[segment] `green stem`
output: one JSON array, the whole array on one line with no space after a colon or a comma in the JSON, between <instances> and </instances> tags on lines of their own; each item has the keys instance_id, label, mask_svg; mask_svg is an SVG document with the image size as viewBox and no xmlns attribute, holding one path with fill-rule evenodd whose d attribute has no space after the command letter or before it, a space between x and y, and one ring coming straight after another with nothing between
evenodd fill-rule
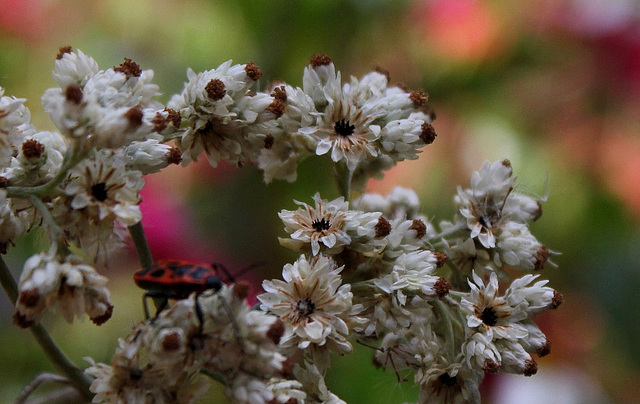
<instances>
[{"instance_id":1,"label":"green stem","mask_svg":"<svg viewBox=\"0 0 640 404\"><path fill-rule=\"evenodd\" d=\"M446 230L443 231L426 240L428 242L433 242L434 245L438 244L438 242L432 240L437 240L446 239L452 236L456 235L463 230L469 231L468 227L466 222L458 222Z\"/></svg>"},{"instance_id":2,"label":"green stem","mask_svg":"<svg viewBox=\"0 0 640 404\"><path fill-rule=\"evenodd\" d=\"M336 163L334 170L334 174L337 186L340 193L345 199L346 201L350 201L351 185L353 175L353 171L349 169L345 163Z\"/></svg>"},{"instance_id":3,"label":"green stem","mask_svg":"<svg viewBox=\"0 0 640 404\"><path fill-rule=\"evenodd\" d=\"M453 326L449 311L445 305L439 300L437 299L432 302L435 310L440 316L440 321L445 327L445 344L447 353L449 358L455 358L454 349L455 338L453 330Z\"/></svg>"},{"instance_id":4,"label":"green stem","mask_svg":"<svg viewBox=\"0 0 640 404\"><path fill-rule=\"evenodd\" d=\"M0 282L2 286L10 300L14 305L18 298L18 290L16 282L3 259L0 256Z\"/></svg>"},{"instance_id":5,"label":"green stem","mask_svg":"<svg viewBox=\"0 0 640 404\"><path fill-rule=\"evenodd\" d=\"M128 229L134 243L138 256L141 268L146 268L153 265L153 260L147 240L141 222L135 224L128 227Z\"/></svg>"},{"instance_id":6,"label":"green stem","mask_svg":"<svg viewBox=\"0 0 640 404\"><path fill-rule=\"evenodd\" d=\"M41 215L42 219L47 225L51 239L51 243L50 252L58 254L60 256L65 256L69 254L69 250L66 244L65 236L63 230L58 225L45 204L38 196L30 195L28 198Z\"/></svg>"},{"instance_id":7,"label":"green stem","mask_svg":"<svg viewBox=\"0 0 640 404\"><path fill-rule=\"evenodd\" d=\"M68 171L76 165L88 154L88 150L84 148L78 143L72 143L65 155L62 165L54 178L42 185L30 187L16 186L11 186L6 188L8 197L23 198L28 198L31 196L44 197L42 196L50 195L54 188L58 186L66 177Z\"/></svg>"},{"instance_id":8,"label":"green stem","mask_svg":"<svg viewBox=\"0 0 640 404\"><path fill-rule=\"evenodd\" d=\"M93 396L89 389L93 380L71 362L68 358L57 346L44 327L38 323L30 328L36 340L47 356L57 368L62 373L72 382L87 400L90 400ZM3 288L13 304L15 305L18 298L18 289L15 281L2 257L0 257L0 279Z\"/></svg>"},{"instance_id":9,"label":"green stem","mask_svg":"<svg viewBox=\"0 0 640 404\"><path fill-rule=\"evenodd\" d=\"M154 263L150 249L141 222L135 224L128 227L131 236L138 255L141 268L148 268ZM167 307L168 299L166 298L154 296L152 299L157 310Z\"/></svg>"},{"instance_id":10,"label":"green stem","mask_svg":"<svg viewBox=\"0 0 640 404\"><path fill-rule=\"evenodd\" d=\"M54 364L60 372L64 374L67 378L73 382L81 393L89 400L94 396L89 389L92 379L70 361L66 356L57 346L44 327L39 323L31 327L31 332L48 357Z\"/></svg>"}]
</instances>

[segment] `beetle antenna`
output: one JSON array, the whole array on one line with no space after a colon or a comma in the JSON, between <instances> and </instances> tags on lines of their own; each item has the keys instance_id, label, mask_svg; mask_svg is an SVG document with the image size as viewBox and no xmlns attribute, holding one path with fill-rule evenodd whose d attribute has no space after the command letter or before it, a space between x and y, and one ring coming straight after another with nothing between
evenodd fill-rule
<instances>
[{"instance_id":1,"label":"beetle antenna","mask_svg":"<svg viewBox=\"0 0 640 404\"><path fill-rule=\"evenodd\" d=\"M223 264L219 263L215 263L215 262L211 264L214 269L219 270L227 277L229 283L235 283L236 279L254 269L265 266L269 263L266 261L259 261L248 266L239 271L234 275L229 272Z\"/></svg>"}]
</instances>

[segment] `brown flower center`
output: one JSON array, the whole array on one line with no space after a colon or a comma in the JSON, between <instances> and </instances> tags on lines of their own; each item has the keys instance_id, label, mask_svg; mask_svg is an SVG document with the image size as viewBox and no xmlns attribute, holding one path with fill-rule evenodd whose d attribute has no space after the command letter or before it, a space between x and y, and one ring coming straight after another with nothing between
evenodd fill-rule
<instances>
[{"instance_id":1,"label":"brown flower center","mask_svg":"<svg viewBox=\"0 0 640 404\"><path fill-rule=\"evenodd\" d=\"M487 325L488 326L495 326L497 323L498 317L496 312L494 308L492 307L487 307L485 308L484 308L480 317L482 319L483 323Z\"/></svg>"},{"instance_id":2,"label":"brown flower center","mask_svg":"<svg viewBox=\"0 0 640 404\"><path fill-rule=\"evenodd\" d=\"M301 316L306 317L310 315L314 312L315 308L315 304L308 298L298 300L296 308Z\"/></svg>"},{"instance_id":3,"label":"brown flower center","mask_svg":"<svg viewBox=\"0 0 640 404\"><path fill-rule=\"evenodd\" d=\"M320 219L322 220L316 220L312 222L312 227L318 232L329 230L331 225L329 221L324 218Z\"/></svg>"},{"instance_id":4,"label":"brown flower center","mask_svg":"<svg viewBox=\"0 0 640 404\"><path fill-rule=\"evenodd\" d=\"M334 125L334 129L336 133L337 134L344 137L347 137L353 134L355 130L355 125L350 124L349 120L342 119L341 120L336 122Z\"/></svg>"},{"instance_id":5,"label":"brown flower center","mask_svg":"<svg viewBox=\"0 0 640 404\"><path fill-rule=\"evenodd\" d=\"M450 387L455 386L457 382L456 376L451 376L447 373L443 373L439 378L440 383L445 386Z\"/></svg>"},{"instance_id":6,"label":"brown flower center","mask_svg":"<svg viewBox=\"0 0 640 404\"><path fill-rule=\"evenodd\" d=\"M101 202L105 201L106 200L108 196L107 192L106 185L104 182L100 182L102 183L94 184L91 188L91 195L96 199Z\"/></svg>"}]
</instances>

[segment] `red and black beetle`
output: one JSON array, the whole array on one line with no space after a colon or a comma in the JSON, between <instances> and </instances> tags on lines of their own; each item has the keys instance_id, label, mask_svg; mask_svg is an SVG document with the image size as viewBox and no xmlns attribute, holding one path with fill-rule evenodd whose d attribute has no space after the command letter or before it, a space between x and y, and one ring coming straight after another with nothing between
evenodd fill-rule
<instances>
[{"instance_id":1,"label":"red and black beetle","mask_svg":"<svg viewBox=\"0 0 640 404\"><path fill-rule=\"evenodd\" d=\"M141 288L147 291L142 298L146 317L150 318L146 302L146 298L163 298L165 302L158 308L157 313L163 310L168 303L166 299L184 299L194 292L198 295L207 290L219 291L222 287L223 283L218 274L219 269L227 274L226 270L218 264L206 264L183 260L168 259L156 261L153 265L135 272L133 276L135 283ZM197 316L202 320L202 314L196 303Z\"/></svg>"}]
</instances>

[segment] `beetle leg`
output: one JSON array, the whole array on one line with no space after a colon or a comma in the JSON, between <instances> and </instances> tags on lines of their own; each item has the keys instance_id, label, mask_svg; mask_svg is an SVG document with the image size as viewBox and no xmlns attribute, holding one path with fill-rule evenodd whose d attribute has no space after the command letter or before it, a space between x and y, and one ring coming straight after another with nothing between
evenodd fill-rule
<instances>
[{"instance_id":1,"label":"beetle leg","mask_svg":"<svg viewBox=\"0 0 640 404\"><path fill-rule=\"evenodd\" d=\"M199 321L199 334L203 334L204 315L202 311L202 309L199 303L198 298L200 295L200 293L196 293L195 298L195 310L197 317Z\"/></svg>"},{"instance_id":2,"label":"beetle leg","mask_svg":"<svg viewBox=\"0 0 640 404\"><path fill-rule=\"evenodd\" d=\"M147 291L143 296L143 306L145 315L145 319L149 319L150 317L147 301L148 298L156 299L160 299L160 303L156 306L157 308L156 313L153 318L157 318L160 312L165 309L168 305L168 298L167 294L163 292Z\"/></svg>"}]
</instances>

